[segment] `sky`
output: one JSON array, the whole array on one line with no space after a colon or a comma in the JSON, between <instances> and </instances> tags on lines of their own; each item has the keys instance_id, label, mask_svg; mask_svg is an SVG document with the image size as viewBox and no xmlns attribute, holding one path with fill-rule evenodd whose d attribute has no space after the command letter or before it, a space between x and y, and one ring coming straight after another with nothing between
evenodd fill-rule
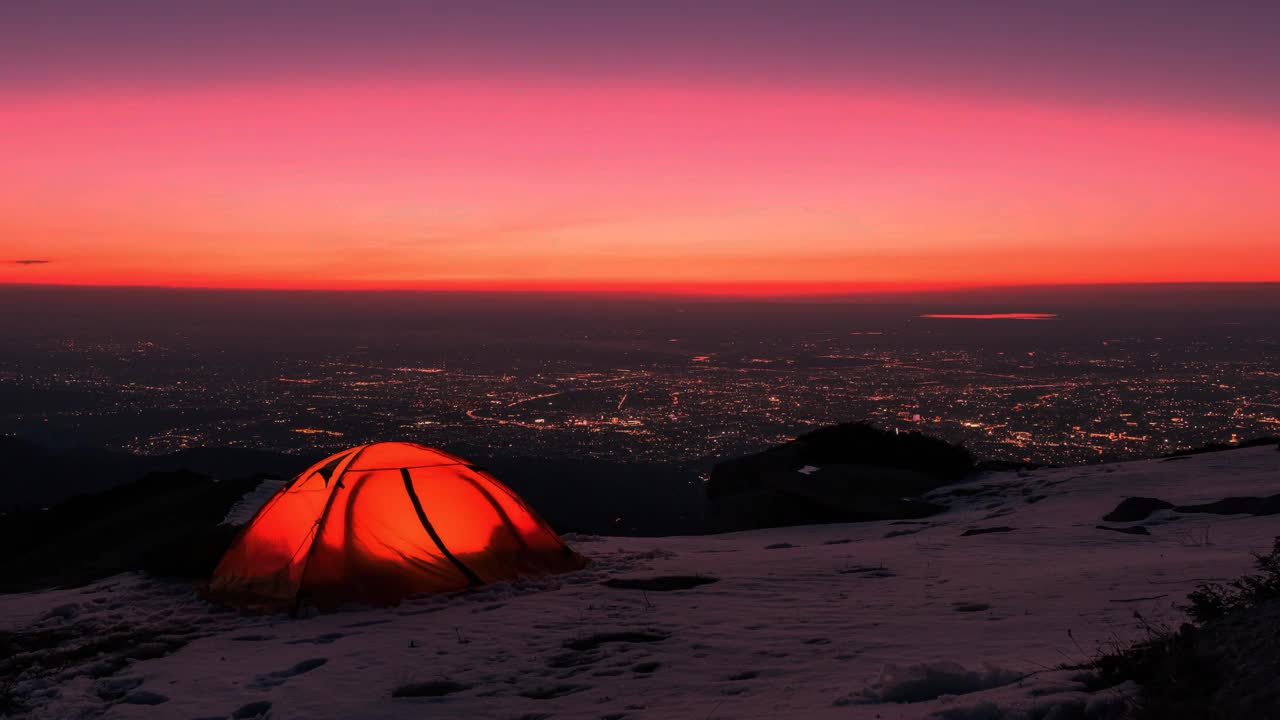
<instances>
[{"instance_id":1,"label":"sky","mask_svg":"<svg viewBox=\"0 0 1280 720\"><path fill-rule=\"evenodd\" d=\"M632 290L683 293L794 294L1063 283L1280 281L1280 201L1280 4L1238 2L791 2L504 3L13 0L0 11L0 283L364 289Z\"/></svg>"}]
</instances>

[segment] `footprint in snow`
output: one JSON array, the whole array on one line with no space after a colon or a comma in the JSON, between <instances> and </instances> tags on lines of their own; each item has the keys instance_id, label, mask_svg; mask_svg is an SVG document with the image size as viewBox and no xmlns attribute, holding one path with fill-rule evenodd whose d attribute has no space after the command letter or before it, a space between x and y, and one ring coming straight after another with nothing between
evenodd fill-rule
<instances>
[{"instance_id":1,"label":"footprint in snow","mask_svg":"<svg viewBox=\"0 0 1280 720\"><path fill-rule=\"evenodd\" d=\"M282 684L292 678L309 672L324 665L328 662L327 658L314 658L300 662L288 669L259 675L250 686L255 689L269 689Z\"/></svg>"},{"instance_id":2,"label":"footprint in snow","mask_svg":"<svg viewBox=\"0 0 1280 720\"><path fill-rule=\"evenodd\" d=\"M94 687L95 692L102 700L110 702L122 699L130 692L138 688L144 681L140 678L114 678L98 680Z\"/></svg>"},{"instance_id":3,"label":"footprint in snow","mask_svg":"<svg viewBox=\"0 0 1280 720\"><path fill-rule=\"evenodd\" d=\"M840 569L838 574L854 574L869 578L888 578L897 576L894 572L882 566L854 566Z\"/></svg>"},{"instance_id":4,"label":"footprint in snow","mask_svg":"<svg viewBox=\"0 0 1280 720\"><path fill-rule=\"evenodd\" d=\"M384 624L391 622L389 619L373 619L375 620L370 620L345 624L341 627L348 628L358 628Z\"/></svg>"},{"instance_id":5,"label":"footprint in snow","mask_svg":"<svg viewBox=\"0 0 1280 720\"><path fill-rule=\"evenodd\" d=\"M137 690L130 693L123 698L122 702L126 704L143 705L159 705L169 701L169 697L160 694L142 690Z\"/></svg>"},{"instance_id":6,"label":"footprint in snow","mask_svg":"<svg viewBox=\"0 0 1280 720\"><path fill-rule=\"evenodd\" d=\"M590 686L578 685L558 685L554 686L534 688L520 692L519 694L524 697L537 700L554 699L590 689Z\"/></svg>"},{"instance_id":7,"label":"footprint in snow","mask_svg":"<svg viewBox=\"0 0 1280 720\"><path fill-rule=\"evenodd\" d=\"M585 667L593 664L603 659L604 655L598 651L570 651L554 655L548 659L546 663L547 667L554 669L563 669Z\"/></svg>"},{"instance_id":8,"label":"footprint in snow","mask_svg":"<svg viewBox=\"0 0 1280 720\"><path fill-rule=\"evenodd\" d=\"M432 681L408 684L400 686L393 690L391 694L393 698L408 697L439 697L467 690L470 686L455 682L447 680L443 681Z\"/></svg>"},{"instance_id":9,"label":"footprint in snow","mask_svg":"<svg viewBox=\"0 0 1280 720\"><path fill-rule=\"evenodd\" d=\"M346 633L333 632L320 635L315 637L288 641L285 644L329 644L350 634Z\"/></svg>"},{"instance_id":10,"label":"footprint in snow","mask_svg":"<svg viewBox=\"0 0 1280 720\"><path fill-rule=\"evenodd\" d=\"M269 715L272 705L269 701L259 701L246 704L231 713L232 720L252 720L258 718L264 718Z\"/></svg>"},{"instance_id":11,"label":"footprint in snow","mask_svg":"<svg viewBox=\"0 0 1280 720\"><path fill-rule=\"evenodd\" d=\"M570 640L563 642L562 646L568 649L580 651L593 650L606 643L646 643L663 641L670 637L669 633L646 631L626 631L624 632L600 633L583 638Z\"/></svg>"}]
</instances>

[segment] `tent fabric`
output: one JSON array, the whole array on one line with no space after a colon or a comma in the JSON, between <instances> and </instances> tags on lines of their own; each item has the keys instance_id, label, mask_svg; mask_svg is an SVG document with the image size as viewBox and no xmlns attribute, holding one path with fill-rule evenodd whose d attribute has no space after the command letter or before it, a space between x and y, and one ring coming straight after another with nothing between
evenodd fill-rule
<instances>
[{"instance_id":1,"label":"tent fabric","mask_svg":"<svg viewBox=\"0 0 1280 720\"><path fill-rule=\"evenodd\" d=\"M326 607L346 603L390 605L411 594L459 591L485 584L577 570L587 565L586 559L572 551L515 493L484 471L449 453L411 443L387 442L356 447L324 459L295 478L266 502L223 556L208 586L212 597L241 607L294 608L303 603Z\"/></svg>"}]
</instances>

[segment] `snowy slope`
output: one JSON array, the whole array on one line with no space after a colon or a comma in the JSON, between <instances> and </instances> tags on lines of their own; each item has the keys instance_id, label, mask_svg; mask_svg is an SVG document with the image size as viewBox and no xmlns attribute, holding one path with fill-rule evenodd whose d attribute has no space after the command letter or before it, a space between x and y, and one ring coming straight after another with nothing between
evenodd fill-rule
<instances>
[{"instance_id":1,"label":"snowy slope","mask_svg":"<svg viewBox=\"0 0 1280 720\"><path fill-rule=\"evenodd\" d=\"M991 474L935 494L953 510L917 524L872 523L799 527L701 537L645 538L567 538L595 562L583 573L456 596L416 598L394 609L356 609L301 619L244 616L212 609L184 586L126 574L80 589L0 597L3 628L100 637L106 632L135 633L148 643L128 664L89 658L66 660L60 679L19 683L17 692L38 696L34 717L221 718L269 710L271 718L737 718L1016 718L1054 706L1116 702L1119 690L1088 696L1061 664L1086 662L1102 647L1141 636L1135 610L1151 623L1181 623L1178 605L1198 582L1229 579L1250 568L1250 551L1263 551L1280 531L1280 517L1155 514L1148 537L1096 529L1123 497L1144 494L1187 505L1231 496L1280 494L1280 451L1263 447L1160 461ZM719 582L671 593L602 587L607 578L659 575L710 576ZM407 686L439 697L392 697L393 690ZM964 530L995 527L1013 530L963 536Z\"/></svg>"},{"instance_id":2,"label":"snowy slope","mask_svg":"<svg viewBox=\"0 0 1280 720\"><path fill-rule=\"evenodd\" d=\"M222 523L229 525L241 526L249 522L261 507L272 497L288 483L283 480L266 479L262 481L252 490L247 493L235 504L228 511Z\"/></svg>"}]
</instances>

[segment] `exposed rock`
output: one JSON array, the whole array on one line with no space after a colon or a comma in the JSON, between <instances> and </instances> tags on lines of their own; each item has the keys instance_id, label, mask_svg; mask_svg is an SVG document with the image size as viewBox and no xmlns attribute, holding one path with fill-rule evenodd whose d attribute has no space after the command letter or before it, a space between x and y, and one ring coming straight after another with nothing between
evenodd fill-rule
<instances>
[{"instance_id":1,"label":"exposed rock","mask_svg":"<svg viewBox=\"0 0 1280 720\"><path fill-rule=\"evenodd\" d=\"M803 524L922 518L943 511L946 507L920 499L921 494L962 478L973 469L972 458L964 448L916 433L896 434L860 424L845 424L817 430L786 444L752 455L717 464L707 485L709 528L715 532Z\"/></svg>"},{"instance_id":2,"label":"exposed rock","mask_svg":"<svg viewBox=\"0 0 1280 720\"><path fill-rule=\"evenodd\" d=\"M1280 514L1280 494L1267 497L1231 497L1210 503L1195 505L1178 506L1173 509L1180 513L1203 513L1225 515L1245 514L1258 516L1265 515Z\"/></svg>"},{"instance_id":3,"label":"exposed rock","mask_svg":"<svg viewBox=\"0 0 1280 720\"><path fill-rule=\"evenodd\" d=\"M1096 528L1102 530L1117 532L1127 534L1149 536L1151 534L1148 528L1144 526L1134 526L1122 528L1105 526L1106 525L1097 525Z\"/></svg>"},{"instance_id":4,"label":"exposed rock","mask_svg":"<svg viewBox=\"0 0 1280 720\"><path fill-rule=\"evenodd\" d=\"M1226 498L1214 502L1191 505L1176 505L1156 498L1136 497L1127 498L1118 505L1115 510L1103 517L1104 522L1132 522L1144 520L1158 510L1171 509L1178 513L1191 514L1246 515L1263 516L1280 514L1280 494L1264 497L1247 496Z\"/></svg>"},{"instance_id":5,"label":"exposed rock","mask_svg":"<svg viewBox=\"0 0 1280 720\"><path fill-rule=\"evenodd\" d=\"M1147 519L1151 514L1159 510L1174 508L1172 503L1157 498L1141 497L1128 497L1123 500L1112 512L1104 516L1103 520L1109 522L1134 522Z\"/></svg>"},{"instance_id":6,"label":"exposed rock","mask_svg":"<svg viewBox=\"0 0 1280 720\"><path fill-rule=\"evenodd\" d=\"M964 531L960 536L964 537L974 536L995 533L1006 533L1014 531L1015 528L1004 526L995 526L997 527L976 528L972 528Z\"/></svg>"}]
</instances>

